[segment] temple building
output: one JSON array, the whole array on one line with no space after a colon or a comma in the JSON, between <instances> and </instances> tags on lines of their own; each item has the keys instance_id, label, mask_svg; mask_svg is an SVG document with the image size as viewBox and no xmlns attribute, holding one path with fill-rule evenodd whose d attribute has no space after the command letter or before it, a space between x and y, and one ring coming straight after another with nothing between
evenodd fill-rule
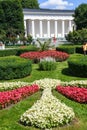
<instances>
[{"instance_id":1,"label":"temple building","mask_svg":"<svg viewBox=\"0 0 87 130\"><path fill-rule=\"evenodd\" d=\"M61 38L64 39L66 34L70 33L69 32L69 31L73 31L74 28L75 30L75 24L73 20L74 18L73 19L74 10L59 10L43 9L23 9L24 17L24 23L25 31L25 35L28 36L28 34L31 34L33 38L48 38L55 37L59 39Z\"/></svg>"}]
</instances>

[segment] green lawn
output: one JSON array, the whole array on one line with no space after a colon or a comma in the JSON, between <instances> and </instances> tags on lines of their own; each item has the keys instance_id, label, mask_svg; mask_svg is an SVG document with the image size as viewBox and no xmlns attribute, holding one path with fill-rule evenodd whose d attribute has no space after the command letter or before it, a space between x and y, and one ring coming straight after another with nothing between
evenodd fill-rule
<instances>
[{"instance_id":1,"label":"green lawn","mask_svg":"<svg viewBox=\"0 0 87 130\"><path fill-rule=\"evenodd\" d=\"M3 110L0 110L0 130L40 130L37 128L24 126L19 123L20 116L29 108L39 99L40 99L41 95L41 91L38 92L14 105L13 105L10 107ZM33 64L32 72L30 76L21 79L9 80L12 81L22 81L31 82L38 79L48 78L59 79L63 81L80 80L86 80L87 78L83 78L71 76L68 71L67 68L68 68L67 63L67 61L63 61L65 62L57 62L57 69L54 71L40 71L38 70L38 66L37 64ZM71 124L70 125L59 128L53 128L52 130L83 130L87 130L87 104L83 104L77 103L73 101L68 99L60 94L56 91L54 89L53 94L55 96L67 105L73 108L74 111L76 115L76 123L75 121ZM3 82L2 80L1 82Z\"/></svg>"}]
</instances>

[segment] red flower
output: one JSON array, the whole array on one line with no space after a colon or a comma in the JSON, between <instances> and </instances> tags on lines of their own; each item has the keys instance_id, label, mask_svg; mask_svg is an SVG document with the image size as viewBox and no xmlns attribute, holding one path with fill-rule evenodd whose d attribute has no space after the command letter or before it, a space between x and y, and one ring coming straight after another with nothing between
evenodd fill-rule
<instances>
[{"instance_id":1,"label":"red flower","mask_svg":"<svg viewBox=\"0 0 87 130\"><path fill-rule=\"evenodd\" d=\"M69 98L74 100L80 103L87 103L87 89L85 88L79 88L75 86L76 87L72 86L74 87L67 86L65 87L61 86L57 86L56 89L58 92L64 95Z\"/></svg>"},{"instance_id":2,"label":"red flower","mask_svg":"<svg viewBox=\"0 0 87 130\"><path fill-rule=\"evenodd\" d=\"M15 103L19 101L23 98L32 94L38 91L39 89L38 85L32 85L30 86L24 86L20 88L14 90L2 92L0 92L0 105L2 108L6 106L6 103L8 105L12 103Z\"/></svg>"},{"instance_id":3,"label":"red flower","mask_svg":"<svg viewBox=\"0 0 87 130\"><path fill-rule=\"evenodd\" d=\"M69 56L67 53L53 50L47 50L49 51L35 52L26 52L20 55L20 57L25 58L32 59L33 60L37 59L37 60L41 58L49 57L53 57L54 58L58 61L62 61L66 60Z\"/></svg>"}]
</instances>

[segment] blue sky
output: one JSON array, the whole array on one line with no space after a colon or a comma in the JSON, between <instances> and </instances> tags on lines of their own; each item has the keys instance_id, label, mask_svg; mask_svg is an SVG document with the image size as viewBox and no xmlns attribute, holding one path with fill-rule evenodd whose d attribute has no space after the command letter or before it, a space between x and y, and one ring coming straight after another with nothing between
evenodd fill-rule
<instances>
[{"instance_id":1,"label":"blue sky","mask_svg":"<svg viewBox=\"0 0 87 130\"><path fill-rule=\"evenodd\" d=\"M40 3L40 8L54 9L68 9L72 10L79 6L80 4L85 3L87 4L87 0L38 0L39 5Z\"/></svg>"}]
</instances>

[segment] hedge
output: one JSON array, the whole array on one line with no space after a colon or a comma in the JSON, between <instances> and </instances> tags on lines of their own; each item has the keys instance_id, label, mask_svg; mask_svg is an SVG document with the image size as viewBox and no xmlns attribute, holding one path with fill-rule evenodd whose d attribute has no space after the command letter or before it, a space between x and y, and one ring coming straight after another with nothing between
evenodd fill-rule
<instances>
[{"instance_id":1,"label":"hedge","mask_svg":"<svg viewBox=\"0 0 87 130\"><path fill-rule=\"evenodd\" d=\"M58 51L62 51L65 52L69 54L71 54L75 53L75 46L71 45L73 46L68 45L70 46L62 46L56 47L57 52Z\"/></svg>"},{"instance_id":2,"label":"hedge","mask_svg":"<svg viewBox=\"0 0 87 130\"><path fill-rule=\"evenodd\" d=\"M87 56L81 55L77 55L77 56L73 58L69 58L68 63L68 68L70 73L75 76L82 77L87 77Z\"/></svg>"},{"instance_id":3,"label":"hedge","mask_svg":"<svg viewBox=\"0 0 87 130\"><path fill-rule=\"evenodd\" d=\"M83 48L81 47L76 47L76 53L78 53L83 54L84 52L83 53ZM86 51L86 53L87 53L87 52Z\"/></svg>"},{"instance_id":4,"label":"hedge","mask_svg":"<svg viewBox=\"0 0 87 130\"><path fill-rule=\"evenodd\" d=\"M0 60L0 79L4 79L2 80L9 79L15 79L24 77L30 75L30 74L32 70L32 64L30 60L22 58L15 56L9 56L5 57L1 57Z\"/></svg>"},{"instance_id":5,"label":"hedge","mask_svg":"<svg viewBox=\"0 0 87 130\"><path fill-rule=\"evenodd\" d=\"M18 50L19 49L7 49L3 50L0 50L0 57L8 56L12 55L16 55Z\"/></svg>"},{"instance_id":6,"label":"hedge","mask_svg":"<svg viewBox=\"0 0 87 130\"><path fill-rule=\"evenodd\" d=\"M18 49L17 53L15 54L18 56L23 53L26 52L34 51L38 51L38 48L35 46L29 46L31 47L22 48Z\"/></svg>"},{"instance_id":7,"label":"hedge","mask_svg":"<svg viewBox=\"0 0 87 130\"><path fill-rule=\"evenodd\" d=\"M18 56L23 53L26 52L33 51L37 51L39 49L37 47L33 46L33 47L19 48L14 49L10 49L0 50L0 57L9 56L14 55Z\"/></svg>"}]
</instances>

